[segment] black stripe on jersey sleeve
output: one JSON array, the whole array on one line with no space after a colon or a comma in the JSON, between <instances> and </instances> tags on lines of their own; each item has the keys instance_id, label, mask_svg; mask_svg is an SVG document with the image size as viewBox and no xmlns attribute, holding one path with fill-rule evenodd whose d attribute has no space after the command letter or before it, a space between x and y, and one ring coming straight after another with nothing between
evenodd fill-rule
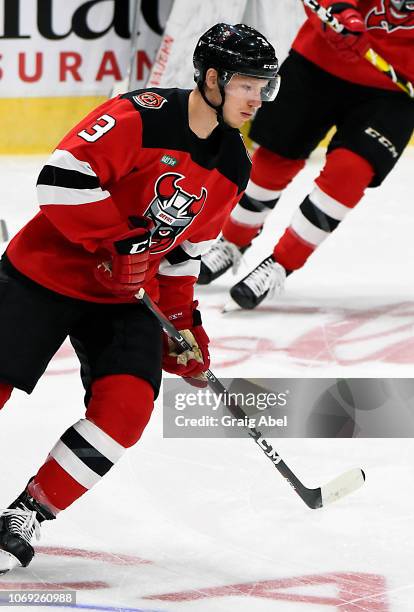
<instances>
[{"instance_id":1,"label":"black stripe on jersey sleeve","mask_svg":"<svg viewBox=\"0 0 414 612\"><path fill-rule=\"evenodd\" d=\"M88 467L93 471L100 476L104 476L109 471L113 464L110 460L103 455L84 438L71 426L61 437L61 441Z\"/></svg>"},{"instance_id":2,"label":"black stripe on jersey sleeve","mask_svg":"<svg viewBox=\"0 0 414 612\"><path fill-rule=\"evenodd\" d=\"M45 165L39 175L37 182L38 185L46 185L77 189L92 189L99 188L100 185L98 177L89 175L73 170L63 169L55 166Z\"/></svg>"},{"instance_id":3,"label":"black stripe on jersey sleeve","mask_svg":"<svg viewBox=\"0 0 414 612\"><path fill-rule=\"evenodd\" d=\"M178 246L166 255L165 259L172 265L183 263L190 260L200 260L202 255L195 256L193 257L186 253L182 247Z\"/></svg>"},{"instance_id":4,"label":"black stripe on jersey sleeve","mask_svg":"<svg viewBox=\"0 0 414 612\"><path fill-rule=\"evenodd\" d=\"M314 204L312 202L307 196L300 206L301 211L307 220L315 226L322 230L326 232L331 232L337 227L340 222L339 220L334 219L322 211Z\"/></svg>"}]
</instances>

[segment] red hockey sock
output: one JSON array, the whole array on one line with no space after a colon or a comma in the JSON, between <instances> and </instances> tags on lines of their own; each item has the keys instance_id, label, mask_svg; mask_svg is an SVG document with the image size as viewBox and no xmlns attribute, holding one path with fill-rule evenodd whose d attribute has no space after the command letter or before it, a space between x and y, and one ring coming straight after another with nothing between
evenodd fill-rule
<instances>
[{"instance_id":1,"label":"red hockey sock","mask_svg":"<svg viewBox=\"0 0 414 612\"><path fill-rule=\"evenodd\" d=\"M279 197L280 193L303 167L305 160L291 160L274 153L263 147L258 147L253 156L253 164L250 182L246 190L246 195L260 202L265 203ZM251 208L246 211L243 210L243 197L225 223L223 229L223 235L225 239L240 247L249 245L260 232L266 217L271 211L272 206L263 212L254 213Z\"/></svg>"},{"instance_id":2,"label":"red hockey sock","mask_svg":"<svg viewBox=\"0 0 414 612\"><path fill-rule=\"evenodd\" d=\"M13 386L5 383L0 383L0 409L3 408L3 407L10 397L13 389Z\"/></svg>"},{"instance_id":3,"label":"red hockey sock","mask_svg":"<svg viewBox=\"0 0 414 612\"><path fill-rule=\"evenodd\" d=\"M342 148L338 148L329 153L327 156L325 165L315 182L324 193L349 208L353 208L362 198L366 189L370 184L374 175L374 170L370 163L364 158L349 150Z\"/></svg>"},{"instance_id":4,"label":"red hockey sock","mask_svg":"<svg viewBox=\"0 0 414 612\"><path fill-rule=\"evenodd\" d=\"M275 247L273 253L275 260L283 266L286 270L291 271L298 269L303 266L307 259L312 254L316 247L306 242L295 233L291 227L288 227L285 232Z\"/></svg>"},{"instance_id":5,"label":"red hockey sock","mask_svg":"<svg viewBox=\"0 0 414 612\"><path fill-rule=\"evenodd\" d=\"M305 165L305 160L298 160L285 158L263 147L259 147L255 152L252 159L253 164L250 179L256 185L274 191L282 191Z\"/></svg>"},{"instance_id":6,"label":"red hockey sock","mask_svg":"<svg viewBox=\"0 0 414 612\"><path fill-rule=\"evenodd\" d=\"M240 247L248 246L252 241L260 232L262 225L258 226L252 226L241 224L234 220L229 216L224 225L222 232L225 239Z\"/></svg>"},{"instance_id":7,"label":"red hockey sock","mask_svg":"<svg viewBox=\"0 0 414 612\"><path fill-rule=\"evenodd\" d=\"M67 430L51 451L48 458L29 486L29 493L41 503L48 507L55 513L69 506L102 478L128 447L132 446L139 439L149 420L153 408L154 394L153 388L147 381L128 375L107 376L95 381L92 386L92 395L87 408L86 417Z\"/></svg>"},{"instance_id":8,"label":"red hockey sock","mask_svg":"<svg viewBox=\"0 0 414 612\"><path fill-rule=\"evenodd\" d=\"M327 155L326 163L320 175L315 181L316 186L313 192L304 200L295 214L290 225L275 247L273 253L276 260L288 270L294 270L302 267L308 258L319 245L337 226L351 209L359 202L374 176L374 170L368 161L351 151L344 149L335 149Z\"/></svg>"},{"instance_id":9,"label":"red hockey sock","mask_svg":"<svg viewBox=\"0 0 414 612\"><path fill-rule=\"evenodd\" d=\"M52 513L56 514L69 506L77 499L83 495L89 489L81 485L62 468L53 457L49 456L32 481L28 484L28 491L31 496L49 509Z\"/></svg>"}]
</instances>

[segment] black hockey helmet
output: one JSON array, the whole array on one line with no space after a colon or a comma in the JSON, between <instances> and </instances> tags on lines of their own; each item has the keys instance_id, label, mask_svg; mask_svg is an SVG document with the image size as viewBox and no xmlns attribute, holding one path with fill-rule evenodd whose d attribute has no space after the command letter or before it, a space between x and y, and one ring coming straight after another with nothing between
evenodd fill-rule
<instances>
[{"instance_id":1,"label":"black hockey helmet","mask_svg":"<svg viewBox=\"0 0 414 612\"><path fill-rule=\"evenodd\" d=\"M224 103L224 88L235 73L269 80L268 85L263 90L262 101L272 101L276 96L280 82L278 74L279 65L274 48L265 37L256 30L244 24L231 25L219 22L201 36L195 48L193 56L193 62L195 70L194 79L207 103L212 106L210 102L204 97L204 85L206 72L210 68L217 69L219 85L223 100L221 105L217 108L218 112Z\"/></svg>"}]
</instances>

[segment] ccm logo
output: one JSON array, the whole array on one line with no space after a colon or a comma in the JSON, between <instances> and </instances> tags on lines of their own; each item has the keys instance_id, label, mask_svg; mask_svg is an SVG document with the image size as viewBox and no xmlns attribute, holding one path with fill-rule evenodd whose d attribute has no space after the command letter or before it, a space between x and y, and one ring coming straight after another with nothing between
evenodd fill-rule
<instances>
[{"instance_id":1,"label":"ccm logo","mask_svg":"<svg viewBox=\"0 0 414 612\"><path fill-rule=\"evenodd\" d=\"M169 320L174 320L183 317L183 312L181 311L179 312L178 312L169 316Z\"/></svg>"},{"instance_id":2,"label":"ccm logo","mask_svg":"<svg viewBox=\"0 0 414 612\"><path fill-rule=\"evenodd\" d=\"M383 146L389 151L393 158L398 158L398 153L393 143L380 133L376 130L374 128L368 127L365 131L366 134L375 139Z\"/></svg>"},{"instance_id":3,"label":"ccm logo","mask_svg":"<svg viewBox=\"0 0 414 612\"><path fill-rule=\"evenodd\" d=\"M277 64L266 64L268 65L264 65L263 67L269 69L273 69L277 68Z\"/></svg>"},{"instance_id":4,"label":"ccm logo","mask_svg":"<svg viewBox=\"0 0 414 612\"><path fill-rule=\"evenodd\" d=\"M145 240L145 241L138 243L133 243L129 253L132 254L138 254L146 251L149 247L149 240Z\"/></svg>"}]
</instances>

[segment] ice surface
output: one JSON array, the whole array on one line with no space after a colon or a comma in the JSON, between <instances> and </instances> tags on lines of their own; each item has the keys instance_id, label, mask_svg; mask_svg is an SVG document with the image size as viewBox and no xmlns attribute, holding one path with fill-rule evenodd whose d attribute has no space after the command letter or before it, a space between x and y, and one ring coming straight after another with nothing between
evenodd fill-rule
<instances>
[{"instance_id":1,"label":"ice surface","mask_svg":"<svg viewBox=\"0 0 414 612\"><path fill-rule=\"evenodd\" d=\"M414 611L413 494L413 441L388 439L322 440L275 440L277 449L308 486L320 486L349 468L362 467L368 476L365 485L352 495L323 510L309 511L250 440L185 440L163 438L160 401L140 443L128 452L101 483L52 523L45 524L38 553L31 566L0 577L1 588L77 588L79 609L106 610L285 612L410 612ZM282 377L412 377L414 357L413 333L414 287L412 282L414 219L411 186L414 151L408 151L381 189L372 190L300 272L289 277L284 297L253 312L221 314L228 287L235 281L230 273L211 286L197 289L206 327L212 339L212 366L217 376ZM62 432L84 414L76 360L65 345L30 398L17 391L0 414L0 504L5 506L19 493ZM36 210L34 184L44 158L1 158L0 162L1 218L5 218L12 235ZM318 153L279 203L238 277L266 255L289 221L292 212L310 188L322 160Z\"/></svg>"}]
</instances>

